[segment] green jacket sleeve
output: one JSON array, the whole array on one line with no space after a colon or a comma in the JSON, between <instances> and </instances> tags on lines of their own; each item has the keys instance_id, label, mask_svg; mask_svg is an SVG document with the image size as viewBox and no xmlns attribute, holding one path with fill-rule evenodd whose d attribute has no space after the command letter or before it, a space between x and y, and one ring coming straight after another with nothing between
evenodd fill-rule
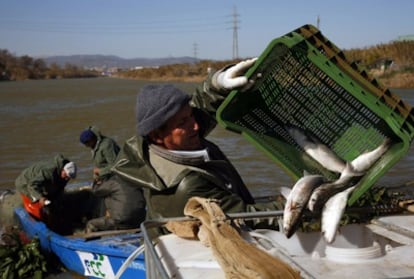
<instances>
[{"instance_id":1,"label":"green jacket sleeve","mask_svg":"<svg viewBox=\"0 0 414 279\"><path fill-rule=\"evenodd\" d=\"M194 112L196 119L199 124L201 130L201 134L205 136L214 129L217 124L215 116L217 109L225 99L229 92L225 90L220 90L216 89L213 85L212 79L213 75L210 74L205 81L200 84L192 95L191 105L196 109Z\"/></svg>"},{"instance_id":2,"label":"green jacket sleeve","mask_svg":"<svg viewBox=\"0 0 414 279\"><path fill-rule=\"evenodd\" d=\"M103 147L100 147L100 154L96 157L101 161L106 163L102 164L98 162L99 174L100 177L104 177L110 174L113 163L116 161L119 150L119 148L116 144L116 143L108 139L106 139L101 143Z\"/></svg>"},{"instance_id":3,"label":"green jacket sleeve","mask_svg":"<svg viewBox=\"0 0 414 279\"><path fill-rule=\"evenodd\" d=\"M42 197L44 196L43 190L44 191L43 183L48 180L51 180L50 174L47 170L43 170L38 173L33 175L29 180L27 184L27 191L29 195L29 196L32 200L34 202L38 200Z\"/></svg>"}]
</instances>

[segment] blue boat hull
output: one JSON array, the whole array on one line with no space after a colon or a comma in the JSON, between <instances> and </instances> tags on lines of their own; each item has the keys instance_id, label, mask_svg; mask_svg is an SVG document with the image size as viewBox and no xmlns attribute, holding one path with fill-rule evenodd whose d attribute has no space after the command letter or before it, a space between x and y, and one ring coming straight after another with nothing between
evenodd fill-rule
<instances>
[{"instance_id":1,"label":"blue boat hull","mask_svg":"<svg viewBox=\"0 0 414 279\"><path fill-rule=\"evenodd\" d=\"M140 233L130 233L103 237L91 240L86 240L82 238L71 238L60 235L48 229L44 223L36 220L29 215L22 207L15 208L15 213L22 228L29 238L39 238L42 249L47 252L55 254L61 261L67 269L82 275L92 278L113 278L127 258L140 246L140 241L142 237ZM141 253L134 261L129 264L127 269L122 274L121 278L146 278L144 257Z\"/></svg>"}]
</instances>

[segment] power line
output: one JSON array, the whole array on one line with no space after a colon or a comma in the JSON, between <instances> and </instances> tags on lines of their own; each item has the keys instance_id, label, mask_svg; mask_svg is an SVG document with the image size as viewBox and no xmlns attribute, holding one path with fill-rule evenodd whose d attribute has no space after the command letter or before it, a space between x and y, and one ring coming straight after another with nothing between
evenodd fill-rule
<instances>
[{"instance_id":1,"label":"power line","mask_svg":"<svg viewBox=\"0 0 414 279\"><path fill-rule=\"evenodd\" d=\"M239 55L238 52L238 31L237 31L239 27L238 26L238 19L239 13L238 15L236 6L234 6L233 13L233 51L233 59L237 59Z\"/></svg>"},{"instance_id":2,"label":"power line","mask_svg":"<svg viewBox=\"0 0 414 279\"><path fill-rule=\"evenodd\" d=\"M78 29L76 30L72 28L57 28L53 27L47 28L39 28L28 26L15 26L11 28L7 28L0 25L0 30L29 32L48 33L71 34L109 34L107 33L123 35L124 34L148 34L152 35L163 34L174 34L197 33L210 33L214 31L220 31L224 28L220 27L206 26L197 28L190 26L187 28L174 28L170 27L151 29L153 28L127 28L115 29L107 28L109 29L99 28L92 28Z\"/></svg>"},{"instance_id":3,"label":"power line","mask_svg":"<svg viewBox=\"0 0 414 279\"><path fill-rule=\"evenodd\" d=\"M97 22L75 21L71 22L59 20L34 20L0 19L0 29L19 31L39 32L52 33L95 33L134 33L141 34L152 33L150 34L175 33L208 32L221 30L226 23L224 17L216 17L193 19L188 19L172 20L162 19L149 21L133 22L119 22L115 23L107 22Z\"/></svg>"},{"instance_id":4,"label":"power line","mask_svg":"<svg viewBox=\"0 0 414 279\"><path fill-rule=\"evenodd\" d=\"M194 58L197 58L198 50L198 45L199 44L195 43L194 42L193 47Z\"/></svg>"}]
</instances>

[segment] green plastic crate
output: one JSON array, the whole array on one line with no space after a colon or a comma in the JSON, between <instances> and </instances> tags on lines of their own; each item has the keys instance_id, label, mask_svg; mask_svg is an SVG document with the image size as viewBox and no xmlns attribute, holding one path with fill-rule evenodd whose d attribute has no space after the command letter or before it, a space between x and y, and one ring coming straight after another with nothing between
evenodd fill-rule
<instances>
[{"instance_id":1,"label":"green plastic crate","mask_svg":"<svg viewBox=\"0 0 414 279\"><path fill-rule=\"evenodd\" d=\"M369 75L365 68L356 63L347 60L344 53L334 44L327 39L318 29L311 25L305 25L293 31L301 35L329 59L333 63L346 73L356 82L368 92L374 94L383 103L387 105L399 116L401 116L400 121L401 125L405 125L404 130L410 133L410 137L414 137L414 117L413 108L408 104L401 100L400 97L393 93L387 88L382 85L375 79Z\"/></svg>"},{"instance_id":2,"label":"green plastic crate","mask_svg":"<svg viewBox=\"0 0 414 279\"><path fill-rule=\"evenodd\" d=\"M240 133L269 156L295 180L303 176L304 171L321 174L330 179L336 179L338 175L327 170L305 153L288 134L285 126L293 125L311 132L345 161L351 161L365 151L375 149L387 137L392 140L391 146L381 159L375 163L359 181L359 185L350 198L348 204L351 205L366 191L393 165L408 152L410 144L414 136L414 117L412 108L366 75L356 66L346 60L336 46L329 42L314 26L306 25L294 31L272 41L261 55L256 63L246 74L247 78L256 80L252 89L246 92L233 90L217 111L217 121L227 129Z\"/></svg>"}]
</instances>

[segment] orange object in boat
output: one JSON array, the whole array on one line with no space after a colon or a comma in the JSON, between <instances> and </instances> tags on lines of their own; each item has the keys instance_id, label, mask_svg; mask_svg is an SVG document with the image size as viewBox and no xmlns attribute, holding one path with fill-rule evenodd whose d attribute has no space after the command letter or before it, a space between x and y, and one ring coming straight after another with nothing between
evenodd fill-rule
<instances>
[{"instance_id":1,"label":"orange object in boat","mask_svg":"<svg viewBox=\"0 0 414 279\"><path fill-rule=\"evenodd\" d=\"M41 211L42 207L39 202L32 202L28 196L21 194L21 195L23 202L24 207L28 213L37 218L40 220L42 220L42 215Z\"/></svg>"}]
</instances>

